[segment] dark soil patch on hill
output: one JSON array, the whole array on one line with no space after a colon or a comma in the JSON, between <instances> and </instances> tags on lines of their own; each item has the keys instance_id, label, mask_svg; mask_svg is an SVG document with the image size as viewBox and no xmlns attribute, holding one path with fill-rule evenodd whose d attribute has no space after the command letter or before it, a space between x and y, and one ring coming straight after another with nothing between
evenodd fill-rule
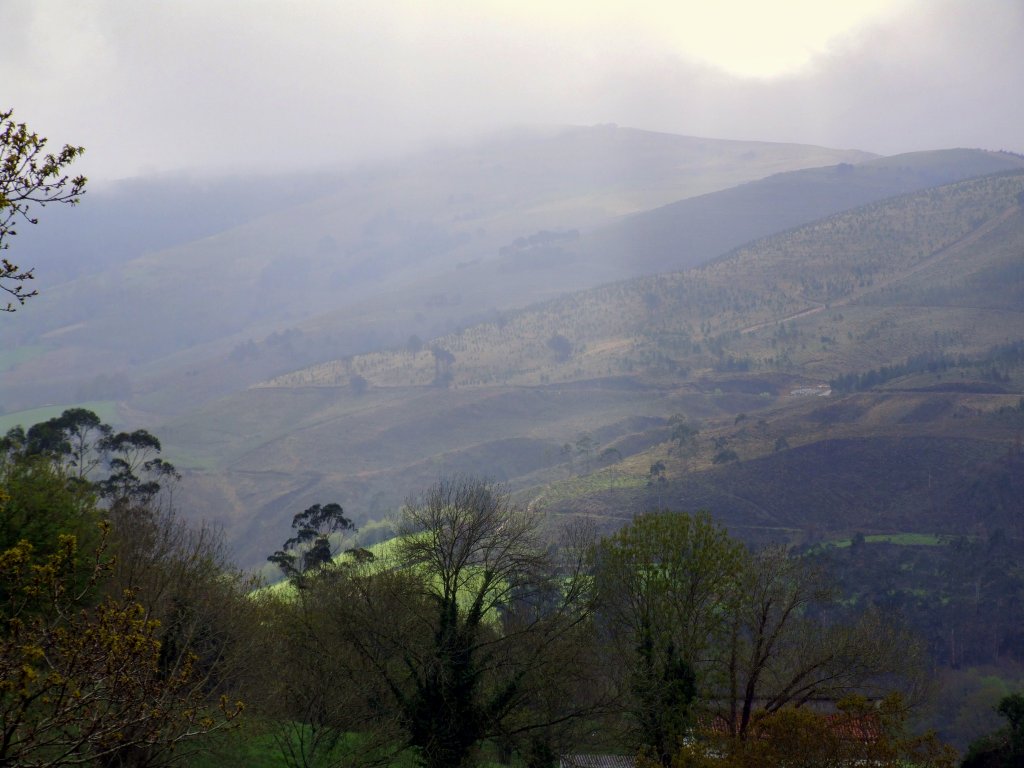
<instances>
[{"instance_id":1,"label":"dark soil patch on hill","mask_svg":"<svg viewBox=\"0 0 1024 768\"><path fill-rule=\"evenodd\" d=\"M867 533L914 532L959 535L999 529L1024 532L1019 500L1024 497L1024 457L1008 457L1005 446L972 439L913 437L909 438L864 438L822 441L750 461L740 462L675 479L664 485L598 494L557 505L553 511L574 514L594 513L610 520L615 511L620 519L661 507L685 511L706 510L741 537L757 541L857 530Z\"/></svg>"}]
</instances>

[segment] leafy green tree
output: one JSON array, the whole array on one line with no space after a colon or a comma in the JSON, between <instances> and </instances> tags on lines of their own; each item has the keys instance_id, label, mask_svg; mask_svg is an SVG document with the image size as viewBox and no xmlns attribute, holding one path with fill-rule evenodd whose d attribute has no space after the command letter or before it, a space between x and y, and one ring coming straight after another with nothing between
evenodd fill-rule
<instances>
[{"instance_id":1,"label":"leafy green tree","mask_svg":"<svg viewBox=\"0 0 1024 768\"><path fill-rule=\"evenodd\" d=\"M252 586L230 565L220 537L207 527L182 524L165 498L159 502L152 492L139 492L137 471L151 473L159 443L145 432L116 434L89 411L72 409L46 423L7 434L0 456L0 551L11 556L12 570L0 582L0 617L7 629L44 637L50 678L38 694L42 701L5 712L18 729L46 730L34 717L54 718L62 724L47 737L65 741L77 728L97 728L90 709L49 711L39 705L55 693L79 690L84 678L100 676L99 665L132 666L153 696L168 694L167 707L188 700L187 708L206 707L219 695L235 692L252 626L252 601L245 596ZM122 743L91 757L94 746L79 745L78 761L121 766L161 765L167 749L183 735L202 733L180 719L175 721L185 729L168 736L177 726L166 720L161 737L150 730L153 723L136 713L131 720L110 714ZM117 470L121 460L119 487L126 489L105 508L98 507L97 483L90 478L101 464ZM60 638L63 631L88 636L90 642L140 644L152 651L154 668L150 668L150 656L103 654L97 645L74 645L83 637ZM35 751L32 764L49 764ZM27 731L18 737L25 744L34 743ZM64 654L78 654L82 668ZM162 699L149 701L152 706L163 707ZM35 589L35 603L24 599ZM172 680L179 690L167 694ZM21 647L9 658L18 660ZM103 706L114 706L98 695Z\"/></svg>"},{"instance_id":2,"label":"leafy green tree","mask_svg":"<svg viewBox=\"0 0 1024 768\"><path fill-rule=\"evenodd\" d=\"M42 456L29 456L9 451L0 453L0 550L8 549L22 542L28 543L40 557L54 554L60 535L65 534L74 536L80 547L88 550L98 542L97 528L101 515L95 506L95 495L89 486L75 481L65 467ZM90 573L88 567L80 567L76 582L82 586ZM0 583L0 597L6 594L6 585Z\"/></svg>"},{"instance_id":3,"label":"leafy green tree","mask_svg":"<svg viewBox=\"0 0 1024 768\"><path fill-rule=\"evenodd\" d=\"M963 768L1016 768L1024 764L1024 694L1018 693L1003 697L995 710L1006 719L1008 724L1006 728L972 743L962 764Z\"/></svg>"},{"instance_id":4,"label":"leafy green tree","mask_svg":"<svg viewBox=\"0 0 1024 768\"><path fill-rule=\"evenodd\" d=\"M727 626L722 607L732 593L732 581L744 558L744 548L704 513L693 516L673 511L637 516L631 523L599 544L595 552L595 575L600 601L600 625L604 629L612 658L609 668L624 670L625 678L620 683L625 695L624 707L633 724L633 743L650 748L665 766L690 725L690 705L698 693L698 672L706 665L715 645L724 637Z\"/></svg>"},{"instance_id":5,"label":"leafy green tree","mask_svg":"<svg viewBox=\"0 0 1024 768\"><path fill-rule=\"evenodd\" d=\"M50 203L77 203L84 192L86 181L85 176L69 177L63 170L84 152L84 148L66 145L55 154L45 152L47 139L28 129L27 125L13 121L13 110L0 111L0 252L10 248L9 238L15 235L17 222L36 224L34 209ZM11 300L1 310L11 312L38 292L26 288L26 283L34 278L33 268L24 269L3 256L0 260L0 289L8 294Z\"/></svg>"}]
</instances>

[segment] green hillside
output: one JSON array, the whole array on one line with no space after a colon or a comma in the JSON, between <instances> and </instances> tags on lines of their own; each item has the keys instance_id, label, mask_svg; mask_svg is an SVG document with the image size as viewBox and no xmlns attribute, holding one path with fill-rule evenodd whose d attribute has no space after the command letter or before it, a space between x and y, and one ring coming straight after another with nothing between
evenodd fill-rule
<instances>
[{"instance_id":1,"label":"green hillside","mask_svg":"<svg viewBox=\"0 0 1024 768\"><path fill-rule=\"evenodd\" d=\"M97 377L116 371L125 374L141 408L158 412L193 407L196 401L235 391L276 372L334 356L378 349L416 334L428 339L495 308L505 309L552 297L550 281L508 285L501 298L479 292L474 266L496 257L503 246L540 231L572 232L590 228L616 217L787 170L872 159L867 153L796 145L708 140L605 126L524 131L475 145L422 154L391 165L353 170L340 179L308 179L323 191L297 195L292 179L251 178L252 186L282 189L277 206L266 212L266 194L249 194L253 218L233 209L224 215L224 228L211 232L207 215L196 214L200 227L183 226L181 231L202 234L186 242L154 235L153 249L126 260L123 251L99 261L114 264L104 271L79 275L59 285L47 284L33 311L11 323L4 345L37 345L46 351L0 377L0 393L10 409L81 399L107 399L109 392L78 398L82 385L103 388ZM344 315L329 332L294 334L306 320L342 307ZM287 351L269 344L258 360L246 344L289 331ZM228 363L210 376L189 375L183 389L180 380L210 358ZM82 236L103 243L102 223L84 221ZM132 225L134 208L127 206L124 221L104 219L115 231ZM595 283L575 283L564 273L558 291L575 290ZM118 232L111 234L111 249L121 249ZM214 186L228 196L232 185ZM170 206L188 216L186 205ZM39 260L40 279L48 260Z\"/></svg>"},{"instance_id":2,"label":"green hillside","mask_svg":"<svg viewBox=\"0 0 1024 768\"><path fill-rule=\"evenodd\" d=\"M827 167L791 171L635 214L586 234L578 247L593 260L620 266L622 277L677 270L698 265L743 243L875 201L977 176L1024 168L1024 158L1006 153L962 149L903 154L854 164L844 163Z\"/></svg>"},{"instance_id":3,"label":"green hillside","mask_svg":"<svg viewBox=\"0 0 1024 768\"><path fill-rule=\"evenodd\" d=\"M1015 253L1024 234L1017 197L1024 188L1024 173L986 177L857 209L748 246L699 269L636 279L582 292L435 340L435 345L455 355L451 378L454 386L529 385L629 374L635 371L757 368L826 375L856 367L936 348L935 336L945 325L951 334L969 322L970 334L948 348L977 351L1007 338L1000 325L985 329L985 316L994 321L1004 311L1014 313L1021 267ZM427 350L382 352L323 364L274 378L267 387L344 386L355 373L379 387L428 385L437 374L434 353ZM895 323L886 307L901 307L901 324L928 325L934 333L925 338L916 327L881 334L878 323ZM572 352L561 360L549 343L556 334L568 340ZM930 294L946 291L935 304L922 303L922 292ZM816 340L807 336L820 329Z\"/></svg>"},{"instance_id":4,"label":"green hillside","mask_svg":"<svg viewBox=\"0 0 1024 768\"><path fill-rule=\"evenodd\" d=\"M341 302L339 309L298 325L286 334L254 335L229 353L162 371L159 376L136 384L136 404L152 411L177 410L310 362L402 344L413 334L424 340L489 320L502 321L527 303L555 298L578 289L700 263L746 242L862 203L992 170L1020 168L1024 160L1013 155L972 150L952 150L899 156L881 161L783 173L723 191L692 198L595 228L524 230L480 256L457 262L455 267L387 283L386 298L368 290Z\"/></svg>"},{"instance_id":5,"label":"green hillside","mask_svg":"<svg viewBox=\"0 0 1024 768\"><path fill-rule=\"evenodd\" d=\"M74 400L113 399L128 404L139 419L153 423L308 363L392 347L415 335L426 340L586 287L703 262L745 242L869 200L993 170L1019 168L1023 160L1007 153L955 150L873 159L864 154L795 146L702 140L624 129L595 128L522 135L472 150L451 150L340 178L309 179L312 190L296 189L297 179L282 181L282 203L272 216L263 215L268 192L232 196L223 231L211 231L212 217L205 210L180 236L202 231L203 238L175 244L173 232L158 231L151 253L124 261L133 238L111 237L111 269L47 288L36 313L18 317L8 340L33 352L0 373L0 394L8 410ZM106 206L83 238L104 239L102 223L115 221ZM230 196L231 185L212 185L196 197L213 205L219 193ZM186 201L167 206L166 215L190 210ZM820 164L828 167L791 171L794 167Z\"/></svg>"},{"instance_id":6,"label":"green hillside","mask_svg":"<svg viewBox=\"0 0 1024 768\"><path fill-rule=\"evenodd\" d=\"M425 347L346 358L289 373L167 425L159 432L190 472L191 494L200 510L225 510L239 550L255 562L279 534L281 520L310 502L336 499L358 520L380 517L444 472L486 473L509 482L521 499L557 512L586 513L613 525L640 509L661 505L706 506L754 536L767 531L798 539L817 526L843 530L856 523L880 532L944 533L964 529L972 509L992 525L1010 523L993 505L991 489L1006 483L996 468L1016 439L1015 427L995 413L1013 411L1024 388L1024 364L1008 343L1024 339L1021 311L1024 173L971 180L862 207L745 247L699 269L621 282L568 296L433 340L452 360ZM830 395L829 380L907 361L942 359L943 365L916 364L884 382L884 395ZM943 510L936 518L921 499L926 465L942 477ZM682 450L671 443L673 413L701 429L696 442ZM873 462L894 468L865 498L858 488ZM928 460L899 471L895 459L909 450ZM785 466L795 466L791 480L779 480Z\"/></svg>"}]
</instances>

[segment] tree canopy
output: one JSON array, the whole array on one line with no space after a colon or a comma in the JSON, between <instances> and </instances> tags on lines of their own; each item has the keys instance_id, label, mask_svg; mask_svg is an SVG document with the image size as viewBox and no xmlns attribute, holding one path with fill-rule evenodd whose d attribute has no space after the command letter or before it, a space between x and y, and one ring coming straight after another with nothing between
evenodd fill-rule
<instances>
[{"instance_id":1,"label":"tree canopy","mask_svg":"<svg viewBox=\"0 0 1024 768\"><path fill-rule=\"evenodd\" d=\"M354 524L345 516L342 507L336 503L329 503L325 505L315 504L293 517L292 524L295 535L286 540L282 548L268 557L268 561L277 565L287 577L299 586L305 586L304 575L329 566L336 553L331 542L332 535L356 530Z\"/></svg>"},{"instance_id":2,"label":"tree canopy","mask_svg":"<svg viewBox=\"0 0 1024 768\"><path fill-rule=\"evenodd\" d=\"M244 598L245 582L226 562L215 535L208 528L186 526L175 518L173 508L157 501L158 480L142 480L134 471L152 471L160 441L143 431L116 433L89 411L72 409L45 423L9 432L0 445L0 723L0 764L41 766L84 765L160 766L181 755L182 747L231 724L242 710L225 696L237 683L228 670L245 634L238 629L250 602ZM119 488L104 508L98 505L106 470Z\"/></svg>"},{"instance_id":3,"label":"tree canopy","mask_svg":"<svg viewBox=\"0 0 1024 768\"><path fill-rule=\"evenodd\" d=\"M361 752L364 761L380 759L383 741L413 752L423 767L448 768L473 764L477 750L488 739L522 755L553 755L564 729L585 706L583 698L573 693L575 659L586 648L592 610L589 580L584 571L586 545L571 535L553 548L541 533L541 518L512 504L505 489L487 480L457 478L442 480L404 507L400 535L388 552L372 560L352 557L307 574L304 589L293 592L277 609L282 619L273 634L286 637L290 671L273 700L285 707L282 717L305 724L287 741L291 754L311 756L349 730L361 729L375 748Z\"/></svg>"},{"instance_id":4,"label":"tree canopy","mask_svg":"<svg viewBox=\"0 0 1024 768\"><path fill-rule=\"evenodd\" d=\"M858 693L878 698L899 689L915 695L921 646L893 620L869 611L850 623L827 617L827 609L838 597L823 573L782 547L766 547L752 553L706 515L664 512L641 515L598 545L595 554L595 577L600 597L599 624L608 641L609 668L620 670L623 708L633 728L627 737L638 747L648 748L660 764L669 767L680 742L695 729L697 716L708 718L738 746L752 738L775 713L821 701L835 702Z\"/></svg>"}]
</instances>

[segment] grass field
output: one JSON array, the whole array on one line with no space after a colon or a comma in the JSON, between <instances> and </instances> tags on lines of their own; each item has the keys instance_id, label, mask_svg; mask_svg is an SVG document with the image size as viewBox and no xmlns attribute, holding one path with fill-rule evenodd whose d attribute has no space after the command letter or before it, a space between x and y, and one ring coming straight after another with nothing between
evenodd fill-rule
<instances>
[{"instance_id":1,"label":"grass field","mask_svg":"<svg viewBox=\"0 0 1024 768\"><path fill-rule=\"evenodd\" d=\"M255 720L251 720L232 733L210 740L207 748L186 759L184 764L192 768L223 768L227 767L250 768L287 768L295 763L288 761L282 750L283 743L289 741L293 744L297 744L302 726L295 725L275 727L271 724ZM358 754L359 734L350 733L345 735L330 753L318 754L318 765L348 765L353 758L353 753ZM398 753L391 761L378 764L393 768L413 768L417 763L410 751ZM485 766L498 765L485 762Z\"/></svg>"},{"instance_id":2,"label":"grass field","mask_svg":"<svg viewBox=\"0 0 1024 768\"><path fill-rule=\"evenodd\" d=\"M235 731L211 741L209 747L186 759L183 764L191 768L287 768L293 764L283 756L281 739L290 737L295 744L300 726L275 728L271 725L253 720ZM359 734L349 733L342 738L336 748L329 754L320 754L316 765L349 765L358 764L358 754ZM388 761L370 763L385 768L414 768L419 764L411 750L405 750L395 755ZM474 763L481 768L505 768L510 765L519 768L525 764L519 759L507 764L488 759L495 751L492 745L484 744L480 761Z\"/></svg>"},{"instance_id":3,"label":"grass field","mask_svg":"<svg viewBox=\"0 0 1024 768\"><path fill-rule=\"evenodd\" d=\"M113 401L88 401L88 402L60 405L52 405L0 415L0 433L5 433L10 429L19 425L27 429L33 425L58 416L64 411L70 408L83 408L93 411L104 422L110 424L116 424L118 419L117 404Z\"/></svg>"},{"instance_id":4,"label":"grass field","mask_svg":"<svg viewBox=\"0 0 1024 768\"><path fill-rule=\"evenodd\" d=\"M889 543L904 546L939 546L944 544L948 541L948 537L934 534L916 533L903 533L868 535L864 537L865 543ZM829 543L830 546L837 548L849 548L852 544L852 539L841 539Z\"/></svg>"}]
</instances>

